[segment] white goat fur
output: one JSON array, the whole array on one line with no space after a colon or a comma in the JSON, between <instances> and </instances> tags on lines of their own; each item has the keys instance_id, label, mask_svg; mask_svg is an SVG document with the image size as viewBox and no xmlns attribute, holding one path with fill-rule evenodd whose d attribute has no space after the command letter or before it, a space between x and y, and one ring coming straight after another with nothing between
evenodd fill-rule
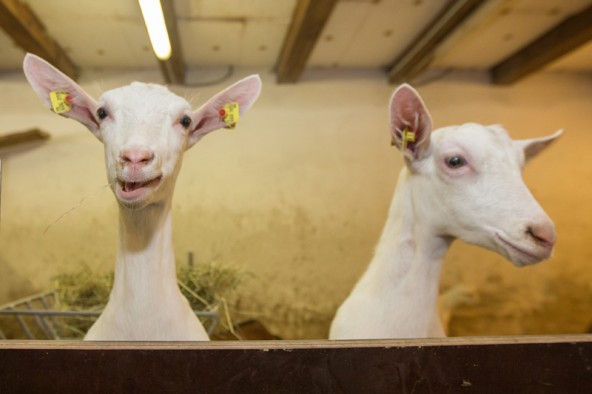
<instances>
[{"instance_id":1,"label":"white goat fur","mask_svg":"<svg viewBox=\"0 0 592 394\"><path fill-rule=\"evenodd\" d=\"M330 339L358 339L439 337L444 335L436 310L440 270L444 256L453 240L457 238L499 253L518 266L536 263L550 257L556 238L554 225L526 187L521 177L521 170L526 161L542 150L561 134L561 130L548 137L526 140L512 140L501 126L484 126L474 123L442 128L432 133L431 118L418 93L410 85L402 85L393 94L390 104L390 125L393 142L403 153L405 165L400 174L384 230L370 265L349 296L339 308L330 330ZM404 148L402 133L406 128L415 133L415 141L409 141Z\"/></svg>"},{"instance_id":2,"label":"white goat fur","mask_svg":"<svg viewBox=\"0 0 592 394\"><path fill-rule=\"evenodd\" d=\"M197 110L192 111L188 102L160 85L135 82L130 85L105 92L97 103L73 81L41 58L28 54L24 61L25 74L37 95L50 107L49 92L54 91L66 91L72 100L71 110L61 115L80 121L104 144L108 179L119 206L119 248L116 261L114 283L108 303L100 317L87 333L85 340L209 340L208 336L185 297L181 294L176 281L175 260L172 243L172 226L171 205L175 182L181 166L183 153L207 133L225 126L218 112L224 105L234 101L240 104L240 114L244 114L258 97L261 87L261 80L255 75L246 78L217 94Z\"/></svg>"}]
</instances>

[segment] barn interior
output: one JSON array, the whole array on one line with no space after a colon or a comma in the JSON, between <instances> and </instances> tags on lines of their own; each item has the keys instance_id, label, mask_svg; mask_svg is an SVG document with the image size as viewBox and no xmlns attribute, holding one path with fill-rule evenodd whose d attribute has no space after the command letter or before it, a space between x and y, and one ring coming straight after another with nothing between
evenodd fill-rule
<instances>
[{"instance_id":1,"label":"barn interior","mask_svg":"<svg viewBox=\"0 0 592 394\"><path fill-rule=\"evenodd\" d=\"M384 225L398 175L405 162L390 142L387 105L395 88L406 81L419 91L437 127L473 122L503 125L514 139L535 138L563 129L562 137L524 169L524 181L555 224L558 240L551 260L520 269L493 252L457 240L444 260L440 284L442 313L450 336L588 333L592 325L592 154L592 2L588 0L325 0L161 0L171 45L171 57L162 61L155 56L138 2L117 0L87 1L0 0L0 157L2 164L0 235L0 306L51 289L58 275L87 267L99 275L113 270L117 241L117 204L106 182L103 146L81 124L51 113L34 93L21 70L25 53L36 53L77 81L92 96L135 81L163 84L195 106L246 75L259 74L264 84L260 98L236 129L215 131L186 153L176 187L173 208L173 238L178 266L192 264L240 268L242 279L223 306L234 322L258 320L275 336L286 339L325 339L333 316L370 261Z\"/></svg>"}]
</instances>

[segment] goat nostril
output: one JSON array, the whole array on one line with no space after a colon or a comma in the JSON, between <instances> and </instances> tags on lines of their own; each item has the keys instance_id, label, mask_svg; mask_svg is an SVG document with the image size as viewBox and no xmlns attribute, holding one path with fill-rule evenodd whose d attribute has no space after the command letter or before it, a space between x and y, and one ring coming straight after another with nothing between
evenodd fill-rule
<instances>
[{"instance_id":1,"label":"goat nostril","mask_svg":"<svg viewBox=\"0 0 592 394\"><path fill-rule=\"evenodd\" d=\"M126 150L121 153L120 158L123 163L134 164L149 164L154 158L154 153L149 151L133 150Z\"/></svg>"},{"instance_id":2,"label":"goat nostril","mask_svg":"<svg viewBox=\"0 0 592 394\"><path fill-rule=\"evenodd\" d=\"M554 230L545 226L528 226L526 233L531 237L538 243L544 246L552 247L555 243L555 238L556 238Z\"/></svg>"},{"instance_id":3,"label":"goat nostril","mask_svg":"<svg viewBox=\"0 0 592 394\"><path fill-rule=\"evenodd\" d=\"M149 163L153 160L154 156L155 155L151 153L146 155L140 159L140 162L145 163Z\"/></svg>"}]
</instances>

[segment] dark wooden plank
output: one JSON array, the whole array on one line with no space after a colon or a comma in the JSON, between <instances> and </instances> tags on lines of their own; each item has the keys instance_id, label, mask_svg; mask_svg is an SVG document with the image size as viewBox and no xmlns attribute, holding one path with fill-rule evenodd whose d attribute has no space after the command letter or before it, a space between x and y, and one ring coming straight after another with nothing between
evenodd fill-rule
<instances>
[{"instance_id":1,"label":"dark wooden plank","mask_svg":"<svg viewBox=\"0 0 592 394\"><path fill-rule=\"evenodd\" d=\"M161 0L161 4L171 46L172 53L170 58L166 61L158 60L161 71L167 83L176 84L183 84L185 81L186 68L176 21L176 19L173 2L169 0Z\"/></svg>"},{"instance_id":2,"label":"dark wooden plank","mask_svg":"<svg viewBox=\"0 0 592 394\"><path fill-rule=\"evenodd\" d=\"M302 73L318 39L338 0L299 0L294 11L290 27L286 35L280 55L277 62L276 70L278 83L293 83L298 81Z\"/></svg>"},{"instance_id":3,"label":"dark wooden plank","mask_svg":"<svg viewBox=\"0 0 592 394\"><path fill-rule=\"evenodd\" d=\"M103 343L38 341L20 342L0 341L0 393L22 392L171 392L310 393L349 392L356 393L415 392L453 393L460 392L489 393L592 393L592 335L556 337L526 337L423 340L359 341L271 341L191 343Z\"/></svg>"},{"instance_id":4,"label":"dark wooden plank","mask_svg":"<svg viewBox=\"0 0 592 394\"><path fill-rule=\"evenodd\" d=\"M34 13L29 7L18 0L0 0L0 27L13 39L16 44L26 52L33 53L43 58L75 80L77 76L77 71L76 67L65 52L47 33L43 25Z\"/></svg>"},{"instance_id":5,"label":"dark wooden plank","mask_svg":"<svg viewBox=\"0 0 592 394\"><path fill-rule=\"evenodd\" d=\"M493 67L490 72L492 83L500 85L506 85L511 84L531 74L586 43L592 39L592 6L581 12L571 16L543 35Z\"/></svg>"},{"instance_id":6,"label":"dark wooden plank","mask_svg":"<svg viewBox=\"0 0 592 394\"><path fill-rule=\"evenodd\" d=\"M437 48L461 25L479 8L488 1L486 0L449 0L442 10L421 32L391 64L387 69L388 78L390 83L399 83L408 81L427 68L432 59Z\"/></svg>"}]
</instances>

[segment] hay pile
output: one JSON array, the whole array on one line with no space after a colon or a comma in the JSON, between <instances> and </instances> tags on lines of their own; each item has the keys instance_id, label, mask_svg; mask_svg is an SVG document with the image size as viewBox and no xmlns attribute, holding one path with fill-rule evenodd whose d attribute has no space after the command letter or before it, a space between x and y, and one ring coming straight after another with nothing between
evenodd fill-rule
<instances>
[{"instance_id":1,"label":"hay pile","mask_svg":"<svg viewBox=\"0 0 592 394\"><path fill-rule=\"evenodd\" d=\"M185 264L180 266L177 271L178 283L182 293L188 300L193 310L198 311L217 311L223 316L222 325L227 328L232 326L232 318L228 306L228 300L243 281L245 274L243 270L239 268L219 265L213 262L207 264L191 265ZM53 278L53 286L55 297L55 309L64 311L93 312L101 312L107 303L113 282L113 272L100 274L93 272L88 266L84 265L77 270L59 275ZM96 319L95 317L77 317L59 317L58 322L61 328L63 338L82 338ZM201 319L206 327L212 322L206 319Z\"/></svg>"},{"instance_id":2,"label":"hay pile","mask_svg":"<svg viewBox=\"0 0 592 394\"><path fill-rule=\"evenodd\" d=\"M100 274L93 272L88 266L83 265L80 269L72 272L60 274L53 278L53 286L55 294L56 305L56 309L74 311L101 311L107 303L113 282L113 272Z\"/></svg>"},{"instance_id":3,"label":"hay pile","mask_svg":"<svg viewBox=\"0 0 592 394\"><path fill-rule=\"evenodd\" d=\"M179 285L182 293L189 301L193 310L199 311L203 310L208 311L212 311L217 310L227 304L227 298L231 296L236 289L242 282L244 278L244 270L234 267L226 267L211 263L197 266L189 265L182 266L178 269L177 276Z\"/></svg>"}]
</instances>

